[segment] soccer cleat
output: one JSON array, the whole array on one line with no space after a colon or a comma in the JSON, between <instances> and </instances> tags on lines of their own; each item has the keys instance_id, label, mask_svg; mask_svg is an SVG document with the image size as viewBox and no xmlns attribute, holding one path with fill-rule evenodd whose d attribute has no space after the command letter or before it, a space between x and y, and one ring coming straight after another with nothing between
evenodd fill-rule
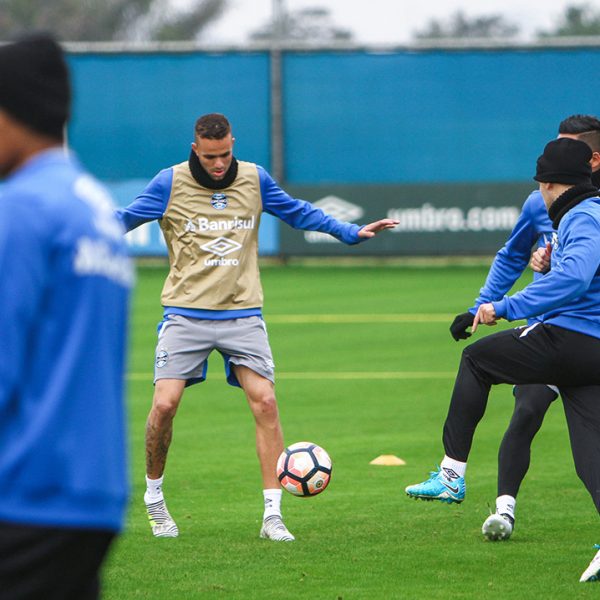
<instances>
[{"instance_id":1,"label":"soccer cleat","mask_svg":"<svg viewBox=\"0 0 600 600\"><path fill-rule=\"evenodd\" d=\"M281 517L277 515L274 515L266 518L263 522L260 533L260 538L269 539L275 541L283 541L290 542L295 540L295 537L288 531L283 522Z\"/></svg>"},{"instance_id":2,"label":"soccer cleat","mask_svg":"<svg viewBox=\"0 0 600 600\"><path fill-rule=\"evenodd\" d=\"M510 515L506 513L501 514L497 513L492 513L485 521L482 526L482 533L487 540L494 541L507 540L512 534L514 526L514 518Z\"/></svg>"},{"instance_id":3,"label":"soccer cleat","mask_svg":"<svg viewBox=\"0 0 600 600\"><path fill-rule=\"evenodd\" d=\"M438 468L438 470L431 472L429 479L424 482L406 487L405 491L408 496L425 500L437 500L448 503L460 503L464 500L466 489L464 477L457 477L451 480L444 477L442 470Z\"/></svg>"},{"instance_id":4,"label":"soccer cleat","mask_svg":"<svg viewBox=\"0 0 600 600\"><path fill-rule=\"evenodd\" d=\"M177 537L179 533L178 528L168 511L164 499L154 503L147 503L146 506L147 514L152 530L153 535L156 537Z\"/></svg>"},{"instance_id":5,"label":"soccer cleat","mask_svg":"<svg viewBox=\"0 0 600 600\"><path fill-rule=\"evenodd\" d=\"M587 568L583 573L580 578L579 582L592 582L600 580L600 545L596 544L593 548L598 549L598 551Z\"/></svg>"}]
</instances>

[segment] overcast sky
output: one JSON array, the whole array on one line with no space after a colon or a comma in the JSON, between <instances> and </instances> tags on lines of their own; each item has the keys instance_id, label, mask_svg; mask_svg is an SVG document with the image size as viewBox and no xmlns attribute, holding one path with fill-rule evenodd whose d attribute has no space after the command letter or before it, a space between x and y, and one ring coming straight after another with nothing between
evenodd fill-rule
<instances>
[{"instance_id":1,"label":"overcast sky","mask_svg":"<svg viewBox=\"0 0 600 600\"><path fill-rule=\"evenodd\" d=\"M521 29L520 40L530 39L537 30L549 28L564 11L565 6L586 4L600 11L600 0L445 0L422 2L411 0L282 0L289 11L309 7L329 8L335 24L354 32L356 41L364 43L406 43L411 41L413 32L424 28L431 18L446 19L460 9L469 17L502 14L506 19L519 25ZM238 43L246 41L249 34L270 19L274 0L229 0L230 7L220 20L207 30L201 40L227 43ZM190 0L175 0L180 4L186 4Z\"/></svg>"}]
</instances>

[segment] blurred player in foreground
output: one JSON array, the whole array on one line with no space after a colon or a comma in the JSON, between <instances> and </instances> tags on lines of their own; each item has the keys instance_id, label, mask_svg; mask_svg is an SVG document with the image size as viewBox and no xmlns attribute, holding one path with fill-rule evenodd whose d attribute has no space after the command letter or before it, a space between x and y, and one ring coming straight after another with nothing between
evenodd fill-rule
<instances>
[{"instance_id":1,"label":"blurred player in foreground","mask_svg":"<svg viewBox=\"0 0 600 600\"><path fill-rule=\"evenodd\" d=\"M498 493L496 501L496 511L483 522L482 531L485 537L492 541L509 539L513 531L515 520L516 497L530 464L531 444L551 403L559 396L556 386L537 384L514 386L515 409L500 446L498 458ZM544 255L556 234L554 230L540 191L536 190L529 195L507 242L495 257L485 282L473 307L466 312L456 316L450 328L454 340L467 339L471 335L467 330L472 324L478 308L481 304L500 300L512 287L529 263L532 247L536 246ZM600 122L596 117L587 115L573 115L560 122L558 138L569 137L586 142L592 150L592 184L600 188ZM534 265L534 280L546 269L547 264ZM541 317L536 316L527 320L530 325L538 321ZM540 255L540 264L544 259Z\"/></svg>"},{"instance_id":2,"label":"blurred player in foreground","mask_svg":"<svg viewBox=\"0 0 600 600\"><path fill-rule=\"evenodd\" d=\"M276 461L284 447L274 387L274 364L262 314L263 297L258 266L258 231L260 216L263 211L278 217L294 228L325 232L348 244L356 244L396 225L397 221L385 219L363 226L339 222L303 200L294 199L282 190L265 170L256 164L237 160L233 153L234 140L228 120L221 114L207 114L197 120L189 159L160 172L130 206L117 212L128 231L150 220L158 219L169 251L170 271L162 292L164 319L160 326L155 361L155 392L146 427L146 506L153 534L157 537L177 537L178 529L165 504L162 488L166 459L172 436L172 424L185 387L205 380L208 355L215 349L224 357L227 382L243 389L255 420L257 452L263 479L264 512L260 536L276 541L293 541L294 537L284 525L281 514L281 490L276 475Z\"/></svg>"},{"instance_id":3,"label":"blurred player in foreground","mask_svg":"<svg viewBox=\"0 0 600 600\"><path fill-rule=\"evenodd\" d=\"M0 472L0 599L88 600L99 597L98 570L117 531L122 527L127 496L123 389L125 339L129 290L132 284L132 270L112 202L102 187L62 148L65 124L70 110L69 76L61 48L49 36L37 35L0 47L0 175L6 178L0 192L0 287L3 303L0 313Z\"/></svg>"},{"instance_id":4,"label":"blurred player in foreground","mask_svg":"<svg viewBox=\"0 0 600 600\"><path fill-rule=\"evenodd\" d=\"M535 176L557 235L552 254L552 268L547 275L538 279L516 294L479 306L473 324L473 332L479 323L494 325L499 317L511 321L543 315L542 320L530 325L490 335L468 346L463 352L443 432L445 455L438 470L425 482L407 487L406 492L411 497L448 502L462 502L465 496L465 472L475 430L485 411L491 385L503 383L521 384L540 383L557 385L563 400L576 470L600 512L600 334L600 271L600 199L591 179L591 148L581 141L563 137L548 143L538 161ZM581 577L581 581L595 580L600 570L600 551Z\"/></svg>"}]
</instances>

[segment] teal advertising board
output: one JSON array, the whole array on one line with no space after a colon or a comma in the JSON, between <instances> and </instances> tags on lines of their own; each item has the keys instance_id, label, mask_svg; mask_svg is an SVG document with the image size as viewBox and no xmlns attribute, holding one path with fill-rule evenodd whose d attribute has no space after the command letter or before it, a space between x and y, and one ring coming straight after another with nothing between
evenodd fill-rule
<instances>
[{"instance_id":1,"label":"teal advertising board","mask_svg":"<svg viewBox=\"0 0 600 600\"><path fill-rule=\"evenodd\" d=\"M515 224L523 202L535 185L497 183L492 184L397 185L381 186L290 186L290 191L296 196L310 201L327 213L341 220L363 224L382 218L392 218L399 221L398 227L357 246L346 246L325 233L298 231L284 225L280 226L280 254L285 255L316 256L387 255L483 255L493 253L501 247Z\"/></svg>"}]
</instances>

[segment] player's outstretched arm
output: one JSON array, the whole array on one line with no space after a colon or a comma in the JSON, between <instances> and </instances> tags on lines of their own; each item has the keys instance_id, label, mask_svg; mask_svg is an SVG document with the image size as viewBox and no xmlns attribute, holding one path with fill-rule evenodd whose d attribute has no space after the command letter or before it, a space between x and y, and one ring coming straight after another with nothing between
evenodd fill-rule
<instances>
[{"instance_id":1,"label":"player's outstretched arm","mask_svg":"<svg viewBox=\"0 0 600 600\"><path fill-rule=\"evenodd\" d=\"M357 235L361 238L372 238L378 233L384 230L394 228L400 222L397 220L386 218L371 223L366 225L359 230Z\"/></svg>"}]
</instances>

